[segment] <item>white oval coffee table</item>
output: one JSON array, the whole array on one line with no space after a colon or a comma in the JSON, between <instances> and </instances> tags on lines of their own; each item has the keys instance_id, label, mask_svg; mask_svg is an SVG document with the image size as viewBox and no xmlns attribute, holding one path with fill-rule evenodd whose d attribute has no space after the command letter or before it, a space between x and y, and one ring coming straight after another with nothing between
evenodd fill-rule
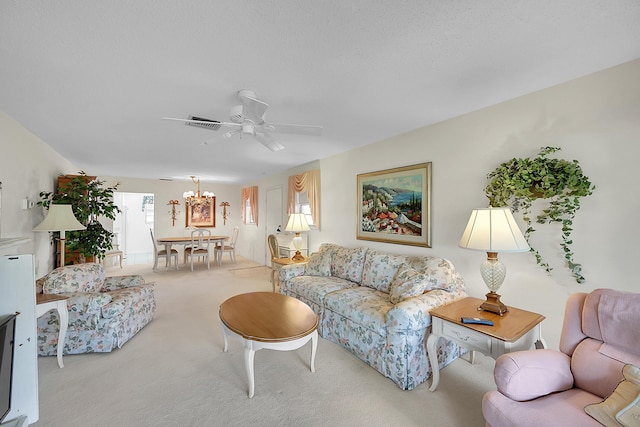
<instances>
[{"instance_id":1,"label":"white oval coffee table","mask_svg":"<svg viewBox=\"0 0 640 427\"><path fill-rule=\"evenodd\" d=\"M249 383L249 398L254 397L254 356L256 351L263 349L286 351L298 349L311 340L312 346L310 365L311 372L315 372L315 358L318 336L317 331L318 317L309 306L295 298L272 292L252 292L238 295L228 299L221 304L219 312L223 332L224 346L223 352L227 352L228 346L227 337L231 335L237 337L243 342L245 366Z\"/></svg>"}]
</instances>

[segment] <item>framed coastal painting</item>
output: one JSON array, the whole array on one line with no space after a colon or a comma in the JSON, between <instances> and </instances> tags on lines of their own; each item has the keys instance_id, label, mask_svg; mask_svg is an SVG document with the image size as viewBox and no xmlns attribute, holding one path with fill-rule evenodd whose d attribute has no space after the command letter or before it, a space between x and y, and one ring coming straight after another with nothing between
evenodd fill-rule
<instances>
[{"instance_id":1,"label":"framed coastal painting","mask_svg":"<svg viewBox=\"0 0 640 427\"><path fill-rule=\"evenodd\" d=\"M186 227L215 227L215 197L212 198L200 198L195 204L187 204L186 209Z\"/></svg>"},{"instance_id":2,"label":"framed coastal painting","mask_svg":"<svg viewBox=\"0 0 640 427\"><path fill-rule=\"evenodd\" d=\"M357 234L356 239L427 247L431 247L430 207L431 183L431 162L367 173L357 175Z\"/></svg>"}]
</instances>

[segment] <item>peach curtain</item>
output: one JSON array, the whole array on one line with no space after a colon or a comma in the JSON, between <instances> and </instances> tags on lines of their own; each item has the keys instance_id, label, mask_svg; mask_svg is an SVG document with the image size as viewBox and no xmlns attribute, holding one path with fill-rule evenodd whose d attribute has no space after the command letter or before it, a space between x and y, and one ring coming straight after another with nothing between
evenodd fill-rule
<instances>
[{"instance_id":1,"label":"peach curtain","mask_svg":"<svg viewBox=\"0 0 640 427\"><path fill-rule=\"evenodd\" d=\"M249 203L254 224L257 226L258 224L258 186L254 186L250 187L242 188L242 195L241 212L244 225L247 224L247 221L245 209L245 201L249 199Z\"/></svg>"},{"instance_id":2,"label":"peach curtain","mask_svg":"<svg viewBox=\"0 0 640 427\"><path fill-rule=\"evenodd\" d=\"M288 181L288 199L287 214L290 215L295 212L296 197L296 193L307 192L311 213L315 226L320 230L320 170L311 170L301 174L289 176Z\"/></svg>"}]
</instances>

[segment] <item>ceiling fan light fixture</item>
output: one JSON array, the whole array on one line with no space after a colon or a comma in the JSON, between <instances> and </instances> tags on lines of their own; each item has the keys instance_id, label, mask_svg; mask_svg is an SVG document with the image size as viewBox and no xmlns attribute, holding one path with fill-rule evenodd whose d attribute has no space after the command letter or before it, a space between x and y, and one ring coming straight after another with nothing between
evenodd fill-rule
<instances>
[{"instance_id":1,"label":"ceiling fan light fixture","mask_svg":"<svg viewBox=\"0 0 640 427\"><path fill-rule=\"evenodd\" d=\"M255 136L255 126L251 123L244 123L243 122L241 131L245 134L249 134Z\"/></svg>"},{"instance_id":2,"label":"ceiling fan light fixture","mask_svg":"<svg viewBox=\"0 0 640 427\"><path fill-rule=\"evenodd\" d=\"M243 119L244 119L243 112L243 105L235 105L237 106L232 107L230 111L230 118L232 122L237 123L242 123Z\"/></svg>"}]
</instances>

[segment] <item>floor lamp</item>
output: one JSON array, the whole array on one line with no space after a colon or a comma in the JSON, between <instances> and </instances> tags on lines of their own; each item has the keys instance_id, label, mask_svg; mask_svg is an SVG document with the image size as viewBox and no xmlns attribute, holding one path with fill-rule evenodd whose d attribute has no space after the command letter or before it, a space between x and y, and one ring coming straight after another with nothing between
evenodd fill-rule
<instances>
[{"instance_id":1,"label":"floor lamp","mask_svg":"<svg viewBox=\"0 0 640 427\"><path fill-rule=\"evenodd\" d=\"M65 256L65 231L84 230L87 228L77 220L73 213L71 205L55 204L50 204L47 215L41 223L32 230L35 231L56 231L60 232L60 266L64 266Z\"/></svg>"},{"instance_id":2,"label":"floor lamp","mask_svg":"<svg viewBox=\"0 0 640 427\"><path fill-rule=\"evenodd\" d=\"M481 264L481 275L490 292L486 294L486 301L477 309L496 313L501 316L509 310L500 300L500 295L496 292L502 284L506 276L506 267L498 259L498 252L524 252L530 249L509 208L473 209L468 224L458 245L462 248L487 252L487 260Z\"/></svg>"}]
</instances>

